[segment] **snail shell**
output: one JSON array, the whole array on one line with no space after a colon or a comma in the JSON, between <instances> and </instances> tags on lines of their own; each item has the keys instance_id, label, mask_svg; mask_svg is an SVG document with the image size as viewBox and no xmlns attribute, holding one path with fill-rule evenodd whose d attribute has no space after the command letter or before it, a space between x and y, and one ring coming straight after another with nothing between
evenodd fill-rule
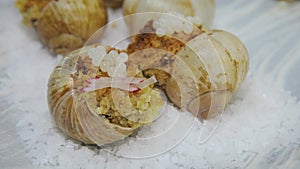
<instances>
[{"instance_id":1,"label":"snail shell","mask_svg":"<svg viewBox=\"0 0 300 169\"><path fill-rule=\"evenodd\" d=\"M213 19L215 10L215 4L214 0L125 0L123 4L123 12L124 16L140 13L151 12L169 13L170 12L180 13L186 16L197 16L201 20L202 24L208 27L212 24ZM135 15L127 18L126 21L129 27L131 32L137 33L149 20L154 19L159 17L159 14L154 15L148 14L150 15Z\"/></svg>"},{"instance_id":2,"label":"snail shell","mask_svg":"<svg viewBox=\"0 0 300 169\"><path fill-rule=\"evenodd\" d=\"M54 69L49 79L48 86L48 105L55 122L62 131L69 136L79 141L89 144L97 144L99 145L111 143L122 139L132 134L140 127L151 122L156 117L158 112L162 106L163 101L159 91L157 89L153 89L153 85L134 93L129 93L119 89L113 88L106 88L97 90L90 92L84 92L81 90L86 84L86 80L97 77L108 76L106 72L102 72L99 68L93 65L88 53L88 49L95 48L100 45L92 45L72 52L61 60L59 64ZM139 115L141 109L146 113L146 117ZM130 106L123 104L129 97ZM120 110L123 106L123 111L126 115L122 114ZM106 47L107 52L113 48ZM143 75L137 74L141 77Z\"/></svg>"},{"instance_id":3,"label":"snail shell","mask_svg":"<svg viewBox=\"0 0 300 169\"><path fill-rule=\"evenodd\" d=\"M140 34L133 36L133 42L127 47L130 54L130 62L139 66L140 70L147 76L155 75L159 81L159 85L165 90L170 100L177 106L181 108L186 108L196 116L204 119L213 117L222 112L231 99L233 93L239 88L247 73L249 61L247 51L242 42L235 36L228 32L220 30L207 31L200 25L197 29L195 25L193 31L189 33L185 33L179 31L172 34L158 35L156 30L153 25L154 21L149 21Z\"/></svg>"},{"instance_id":4,"label":"snail shell","mask_svg":"<svg viewBox=\"0 0 300 169\"><path fill-rule=\"evenodd\" d=\"M56 54L62 54L64 55L71 51L83 46L90 36L100 28L107 23L107 14L105 6L103 0L91 0L87 1L83 0L65 0L53 1L47 0L43 1L19 0L15 3L24 17L23 21L28 25L35 27L43 43L45 43L50 49L50 50Z\"/></svg>"}]
</instances>

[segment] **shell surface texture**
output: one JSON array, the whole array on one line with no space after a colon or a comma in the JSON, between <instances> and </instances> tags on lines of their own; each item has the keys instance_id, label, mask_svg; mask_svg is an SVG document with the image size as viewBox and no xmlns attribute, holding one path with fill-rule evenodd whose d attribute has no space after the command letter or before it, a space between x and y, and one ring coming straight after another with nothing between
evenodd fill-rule
<instances>
[{"instance_id":1,"label":"shell surface texture","mask_svg":"<svg viewBox=\"0 0 300 169\"><path fill-rule=\"evenodd\" d=\"M153 21L149 21L139 34L133 36L132 43L128 46L129 58L129 62L138 65L139 69L147 76L155 75L158 81L158 86L164 89L171 102L173 102L177 107L188 110L201 119L205 119L214 117L221 113L230 101L233 93L238 89L245 78L248 71L249 60L247 51L243 43L234 35L228 32L221 30L207 30L197 22L196 18L181 16L183 15L165 15ZM172 27L173 24L181 26Z\"/></svg>"},{"instance_id":2,"label":"shell surface texture","mask_svg":"<svg viewBox=\"0 0 300 169\"><path fill-rule=\"evenodd\" d=\"M150 82L140 72L136 74L124 74L124 66L127 60L127 56L124 51L120 51L113 48L99 45L87 46L72 52L61 60L59 64L54 69L49 79L48 86L48 102L49 108L56 124L64 133L73 138L84 143L101 145L111 143L125 138L132 134L139 128L154 121L163 105L163 99L159 90L154 88L153 82L149 83L145 86L145 82ZM111 75L107 72L114 68L116 73ZM111 65L112 61L116 64ZM120 68L121 73L117 71Z\"/></svg>"},{"instance_id":3,"label":"shell surface texture","mask_svg":"<svg viewBox=\"0 0 300 169\"><path fill-rule=\"evenodd\" d=\"M56 54L61 54L65 55L73 50L77 49L83 46L90 36L107 23L107 12L103 0L57 0L59 1L51 0L18 0L16 4L23 16L23 21L26 25L34 27L43 43L47 45L52 52Z\"/></svg>"}]
</instances>

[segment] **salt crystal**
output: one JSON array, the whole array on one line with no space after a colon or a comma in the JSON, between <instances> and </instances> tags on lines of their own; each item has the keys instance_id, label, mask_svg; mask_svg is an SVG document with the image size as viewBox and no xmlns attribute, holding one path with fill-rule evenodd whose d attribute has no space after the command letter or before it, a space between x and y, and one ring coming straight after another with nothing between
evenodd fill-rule
<instances>
[{"instance_id":1,"label":"salt crystal","mask_svg":"<svg viewBox=\"0 0 300 169\"><path fill-rule=\"evenodd\" d=\"M106 54L105 50L102 49L105 47L101 46L96 47L98 48L92 48L88 50L88 54L89 56L92 60L92 64L96 66L99 66L103 58Z\"/></svg>"},{"instance_id":2,"label":"salt crystal","mask_svg":"<svg viewBox=\"0 0 300 169\"><path fill-rule=\"evenodd\" d=\"M116 57L118 55L117 51L113 50L112 49L109 53L110 57Z\"/></svg>"},{"instance_id":3,"label":"salt crystal","mask_svg":"<svg viewBox=\"0 0 300 169\"><path fill-rule=\"evenodd\" d=\"M122 64L119 64L117 68L116 68L114 73L114 77L127 77L126 65L124 63L120 63Z\"/></svg>"},{"instance_id":4,"label":"salt crystal","mask_svg":"<svg viewBox=\"0 0 300 169\"><path fill-rule=\"evenodd\" d=\"M156 34L160 37L166 34L172 34L175 32L180 32L182 31L187 34L192 33L192 32L194 28L193 24L199 26L200 20L199 18L190 16L185 17L183 14L173 12L172 14L171 12L171 16L164 15L162 16L158 19L153 22L153 26L156 30Z\"/></svg>"},{"instance_id":5,"label":"salt crystal","mask_svg":"<svg viewBox=\"0 0 300 169\"><path fill-rule=\"evenodd\" d=\"M157 28L159 29L156 29L156 34L160 37L164 36L166 32L164 32L166 31L161 28Z\"/></svg>"},{"instance_id":6,"label":"salt crystal","mask_svg":"<svg viewBox=\"0 0 300 169\"><path fill-rule=\"evenodd\" d=\"M183 25L183 29L184 33L188 34L192 33L193 29L193 25L189 23L186 23Z\"/></svg>"},{"instance_id":7,"label":"salt crystal","mask_svg":"<svg viewBox=\"0 0 300 169\"><path fill-rule=\"evenodd\" d=\"M109 64L107 62L103 61L100 63L100 67L102 71L107 72L109 68Z\"/></svg>"},{"instance_id":8,"label":"salt crystal","mask_svg":"<svg viewBox=\"0 0 300 169\"><path fill-rule=\"evenodd\" d=\"M124 52L121 52L119 55L118 60L120 60L122 62L127 62L128 60L128 54Z\"/></svg>"}]
</instances>

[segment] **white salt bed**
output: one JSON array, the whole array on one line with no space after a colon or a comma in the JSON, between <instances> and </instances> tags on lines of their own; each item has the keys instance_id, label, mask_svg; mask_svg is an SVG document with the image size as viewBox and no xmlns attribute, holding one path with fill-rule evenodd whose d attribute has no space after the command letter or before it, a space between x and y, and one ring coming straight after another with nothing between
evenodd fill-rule
<instances>
[{"instance_id":1,"label":"white salt bed","mask_svg":"<svg viewBox=\"0 0 300 169\"><path fill-rule=\"evenodd\" d=\"M195 121L193 117L187 113L181 113L169 105L166 112L154 123L141 129L134 138L129 138L115 145L107 146L99 150L94 150L68 139L56 128L48 110L46 94L48 77L58 61L57 57L51 56L46 48L42 46L33 30L25 27L21 24L21 17L17 10L13 8L13 0L1 0L0 5L0 131L0 168L6 169L15 168L54 168L58 169L103 168L140 168L147 169L156 168L278 168L299 168L300 164L300 92L299 86L300 40L298 32L300 28L300 6L299 2L290 4L274 1L248 0L232 1L217 0L216 18L214 27L227 30L239 36L248 48L250 59L250 70L246 80L234 97L231 103L221 117L203 122ZM115 11L109 11L111 19L121 16L121 10Z\"/></svg>"}]
</instances>

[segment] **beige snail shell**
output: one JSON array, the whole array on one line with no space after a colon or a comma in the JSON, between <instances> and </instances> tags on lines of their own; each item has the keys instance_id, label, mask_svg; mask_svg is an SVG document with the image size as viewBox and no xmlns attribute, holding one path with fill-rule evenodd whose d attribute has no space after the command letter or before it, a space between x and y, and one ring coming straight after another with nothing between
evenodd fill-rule
<instances>
[{"instance_id":1,"label":"beige snail shell","mask_svg":"<svg viewBox=\"0 0 300 169\"><path fill-rule=\"evenodd\" d=\"M243 43L235 36L228 32L220 30L215 30L209 31L200 26L194 25L192 32L188 33L178 31L171 34L159 35L153 25L154 21L149 21L140 34L133 36L133 42L127 47L130 54L130 62L137 65L142 72L147 76L155 75L160 82L158 85L165 89L168 97L175 105L181 108L187 109L195 115L202 119L212 118L221 113L230 101L233 94L240 86L244 79L248 71L249 60L247 51Z\"/></svg>"},{"instance_id":2,"label":"beige snail shell","mask_svg":"<svg viewBox=\"0 0 300 169\"><path fill-rule=\"evenodd\" d=\"M167 13L171 12L180 13L186 16L197 16L206 27L210 27L212 23L214 16L215 8L215 4L214 0L125 0L123 4L123 12L124 16L141 13L150 12L156 12ZM129 27L131 32L137 33L149 20L157 18L158 16L149 14L148 16L144 15L138 16L140 15L135 15L126 19L126 23L127 23Z\"/></svg>"},{"instance_id":3,"label":"beige snail shell","mask_svg":"<svg viewBox=\"0 0 300 169\"><path fill-rule=\"evenodd\" d=\"M48 104L52 115L58 127L66 134L74 139L87 144L94 144L101 145L115 142L121 140L135 132L140 127L151 122L157 115L162 106L163 100L158 89L154 89L153 85L143 89L135 93L129 93L125 91L110 87L88 92L82 92L82 88L87 84L85 82L89 79L97 77L108 77L106 72L101 71L99 67L93 65L88 53L89 49L95 48L101 45L91 45L72 52L62 59L54 69L49 79L48 86ZM126 116L120 112L120 108L117 108L117 104L123 105ZM131 106L127 106L123 101L129 97ZM113 48L106 47L107 54ZM146 116L141 116L142 113L146 113ZM136 75L143 77L140 73ZM140 120L145 117L142 121Z\"/></svg>"},{"instance_id":4,"label":"beige snail shell","mask_svg":"<svg viewBox=\"0 0 300 169\"><path fill-rule=\"evenodd\" d=\"M23 16L23 21L26 25L33 26L37 31L43 43L47 45L53 53L58 54L62 54L64 55L71 51L79 48L83 46L90 36L107 23L107 14L105 6L103 0L91 0L87 1L83 0L61 0L57 1L45 0L41 1L37 0L18 0L16 4Z\"/></svg>"}]
</instances>

